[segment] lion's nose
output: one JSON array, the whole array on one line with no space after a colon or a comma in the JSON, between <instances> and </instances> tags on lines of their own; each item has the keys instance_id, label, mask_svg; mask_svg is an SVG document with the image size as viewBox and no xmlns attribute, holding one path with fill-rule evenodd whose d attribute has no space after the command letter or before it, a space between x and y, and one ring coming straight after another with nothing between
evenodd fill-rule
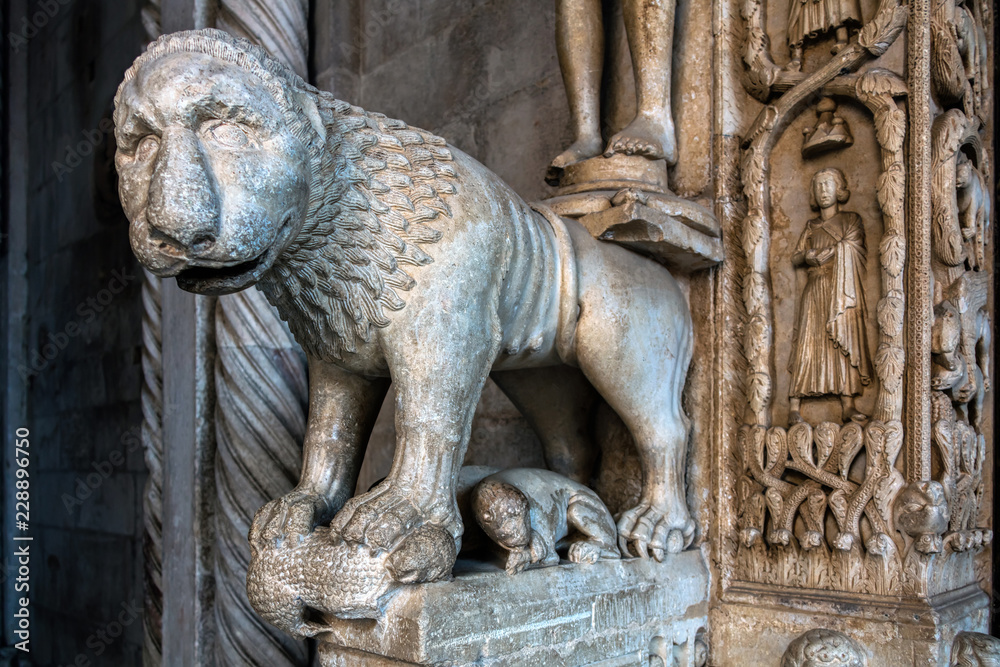
<instances>
[{"instance_id":1,"label":"lion's nose","mask_svg":"<svg viewBox=\"0 0 1000 667\"><path fill-rule=\"evenodd\" d=\"M169 128L163 134L149 189L148 223L174 251L186 251L196 254L207 251L216 241L220 216L218 193L199 140L192 131L182 128Z\"/></svg>"}]
</instances>

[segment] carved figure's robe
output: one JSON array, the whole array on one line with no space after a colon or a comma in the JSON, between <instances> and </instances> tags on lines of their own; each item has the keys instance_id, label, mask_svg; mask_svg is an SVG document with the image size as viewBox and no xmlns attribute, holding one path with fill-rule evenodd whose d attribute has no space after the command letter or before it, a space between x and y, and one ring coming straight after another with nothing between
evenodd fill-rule
<instances>
[{"instance_id":1,"label":"carved figure's robe","mask_svg":"<svg viewBox=\"0 0 1000 667\"><path fill-rule=\"evenodd\" d=\"M801 44L805 38L814 38L842 26L862 23L861 14L858 0L791 0L788 25L788 44L793 45Z\"/></svg>"},{"instance_id":2,"label":"carved figure's robe","mask_svg":"<svg viewBox=\"0 0 1000 667\"><path fill-rule=\"evenodd\" d=\"M866 312L863 282L866 263L866 251L863 225L859 214L843 211L828 220L814 219L808 222L796 249L796 254L834 247L834 256L821 266L807 266L807 282L801 297L797 330L789 365L792 376L790 396L799 397L830 395L850 396L859 394L870 381L870 366L865 317Z\"/></svg>"}]
</instances>

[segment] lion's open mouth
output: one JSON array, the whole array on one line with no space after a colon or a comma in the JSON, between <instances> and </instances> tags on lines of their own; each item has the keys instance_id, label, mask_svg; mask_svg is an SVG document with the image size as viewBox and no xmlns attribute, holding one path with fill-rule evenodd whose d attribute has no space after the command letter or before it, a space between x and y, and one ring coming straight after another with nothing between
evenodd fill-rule
<instances>
[{"instance_id":1,"label":"lion's open mouth","mask_svg":"<svg viewBox=\"0 0 1000 667\"><path fill-rule=\"evenodd\" d=\"M176 276L178 286L183 290L201 294L222 295L239 291L255 283L270 266L276 256L279 255L293 232L292 221L294 212L290 211L284 216L274 242L268 245L266 249L250 260L225 266L191 266L179 272Z\"/></svg>"},{"instance_id":2,"label":"lion's open mouth","mask_svg":"<svg viewBox=\"0 0 1000 667\"><path fill-rule=\"evenodd\" d=\"M244 288L249 282L253 280L258 269L264 262L269 252L264 251L253 259L233 265L215 268L211 267L193 267L182 270L176 277L179 286L186 291L208 294L222 294L234 292Z\"/></svg>"},{"instance_id":3,"label":"lion's open mouth","mask_svg":"<svg viewBox=\"0 0 1000 667\"><path fill-rule=\"evenodd\" d=\"M232 279L237 279L253 272L261 263L267 251L248 261L233 265L219 268L201 267L194 267L182 270L176 278L191 281L214 281Z\"/></svg>"}]
</instances>

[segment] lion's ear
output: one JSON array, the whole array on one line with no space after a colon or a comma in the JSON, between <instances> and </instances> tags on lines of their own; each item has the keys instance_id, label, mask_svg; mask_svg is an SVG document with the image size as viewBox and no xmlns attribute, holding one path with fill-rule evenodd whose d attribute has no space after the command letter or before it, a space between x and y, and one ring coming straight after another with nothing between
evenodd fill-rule
<instances>
[{"instance_id":1,"label":"lion's ear","mask_svg":"<svg viewBox=\"0 0 1000 667\"><path fill-rule=\"evenodd\" d=\"M299 91L296 95L299 107L309 120L313 128L321 140L321 144L326 142L326 129L319 114L315 96L307 92Z\"/></svg>"}]
</instances>

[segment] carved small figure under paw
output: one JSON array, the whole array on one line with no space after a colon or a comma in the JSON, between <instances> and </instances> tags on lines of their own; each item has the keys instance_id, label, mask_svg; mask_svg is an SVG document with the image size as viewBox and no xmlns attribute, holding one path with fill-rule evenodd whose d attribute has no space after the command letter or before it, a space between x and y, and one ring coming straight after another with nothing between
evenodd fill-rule
<instances>
[{"instance_id":1,"label":"carved small figure under paw","mask_svg":"<svg viewBox=\"0 0 1000 667\"><path fill-rule=\"evenodd\" d=\"M856 641L837 631L821 628L815 628L804 633L790 643L782 658L781 667L866 667L867 663L865 651Z\"/></svg>"},{"instance_id":2,"label":"carved small figure under paw","mask_svg":"<svg viewBox=\"0 0 1000 667\"><path fill-rule=\"evenodd\" d=\"M565 538L569 538L568 560L578 563L621 558L616 546L617 532L614 520L595 492L585 486L548 470L534 469L509 469L487 477L473 490L472 505L477 521L487 535L497 544L509 552L505 567L509 574L519 573L529 565L554 565L559 563L557 548Z\"/></svg>"},{"instance_id":3,"label":"carved small figure under paw","mask_svg":"<svg viewBox=\"0 0 1000 667\"><path fill-rule=\"evenodd\" d=\"M959 632L953 641L950 663L953 667L976 667L1000 664L1000 639L989 635L973 632Z\"/></svg>"},{"instance_id":4,"label":"carved small figure under paw","mask_svg":"<svg viewBox=\"0 0 1000 667\"><path fill-rule=\"evenodd\" d=\"M434 526L420 526L391 551L375 551L363 545L348 543L327 527L319 526L309 532L282 534L274 530L279 523L271 520L272 507L266 506L256 514L249 535L251 556L247 572L247 592L249 601L264 620L295 637L312 637L325 630L324 620L328 615L343 618L372 618L377 616L386 597L401 585L418 580L433 581L447 577L455 559L454 542L448 532Z\"/></svg>"}]
</instances>

